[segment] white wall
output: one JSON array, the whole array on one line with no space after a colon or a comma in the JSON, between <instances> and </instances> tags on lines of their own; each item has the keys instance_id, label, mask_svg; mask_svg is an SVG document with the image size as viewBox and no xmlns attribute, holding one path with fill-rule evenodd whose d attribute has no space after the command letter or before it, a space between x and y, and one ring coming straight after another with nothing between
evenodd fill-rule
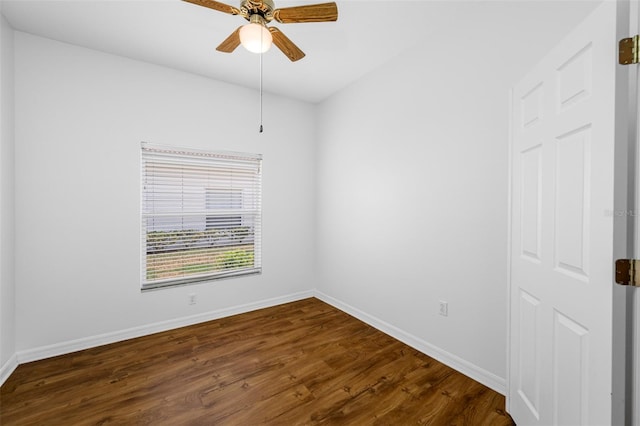
<instances>
[{"instance_id":1,"label":"white wall","mask_svg":"<svg viewBox=\"0 0 640 426\"><path fill-rule=\"evenodd\" d=\"M439 60L425 61L423 56L403 56L323 104L319 120L320 136L318 146L318 216L319 290L449 353L457 355L499 377L505 378L507 203L507 87L491 66L479 64L471 74L447 44L434 54ZM438 316L439 299L449 302L449 317Z\"/></svg>"},{"instance_id":2,"label":"white wall","mask_svg":"<svg viewBox=\"0 0 640 426\"><path fill-rule=\"evenodd\" d=\"M1 13L0 8L0 384L15 366L15 292L14 269L14 195L13 178L14 134L13 111L14 95L13 78L14 66L13 31Z\"/></svg>"},{"instance_id":3,"label":"white wall","mask_svg":"<svg viewBox=\"0 0 640 426\"><path fill-rule=\"evenodd\" d=\"M264 134L258 134L257 92L168 69L16 32L15 84L16 108L16 221L17 349L21 361L96 343L149 329L149 325L184 318L204 319L210 312L228 314L231 307L245 308L292 298L315 287L313 270L315 258L314 197L315 180L314 155L315 108L311 105L274 96L265 95ZM140 293L140 216L139 209L140 141L207 149L263 153L263 271L261 275ZM197 305L187 305L188 293L197 293Z\"/></svg>"},{"instance_id":4,"label":"white wall","mask_svg":"<svg viewBox=\"0 0 640 426\"><path fill-rule=\"evenodd\" d=\"M563 19L567 16L546 15L536 4L522 2L470 4L467 15L461 15L455 25L440 29L436 36L423 38L414 48L322 103L319 108L318 171L318 289L331 300L341 301L348 310L496 389L504 392L506 372L507 274L508 122L508 91L530 65L534 64L570 27L551 25L548 32L540 32L538 25L547 18ZM439 316L439 299L449 303L449 317ZM515 13L530 14L530 19L508 20Z\"/></svg>"}]
</instances>

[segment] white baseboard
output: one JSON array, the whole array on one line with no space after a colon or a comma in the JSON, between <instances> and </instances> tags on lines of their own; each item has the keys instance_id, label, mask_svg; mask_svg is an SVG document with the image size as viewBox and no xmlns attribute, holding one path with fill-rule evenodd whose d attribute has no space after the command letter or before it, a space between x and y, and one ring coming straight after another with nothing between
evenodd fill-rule
<instances>
[{"instance_id":1,"label":"white baseboard","mask_svg":"<svg viewBox=\"0 0 640 426\"><path fill-rule=\"evenodd\" d=\"M17 352L13 357L0 368L0 386L6 380L19 364L43 359L103 345L195 324L291 302L311 297L315 297L357 318L362 321L445 364L500 393L505 394L506 384L504 379L477 366L459 357L441 349L396 327L332 297L316 290L312 290L235 306L199 314L98 335Z\"/></svg>"},{"instance_id":2,"label":"white baseboard","mask_svg":"<svg viewBox=\"0 0 640 426\"><path fill-rule=\"evenodd\" d=\"M29 362L66 354L86 349L155 333L174 329L252 311L308 298L315 295L314 291L310 290L235 306L185 317L160 322L113 332L59 343L17 352L16 357L16 364Z\"/></svg>"},{"instance_id":3,"label":"white baseboard","mask_svg":"<svg viewBox=\"0 0 640 426\"><path fill-rule=\"evenodd\" d=\"M19 366L18 360L16 354L13 354L0 368L0 386L2 386L7 379L15 370Z\"/></svg>"},{"instance_id":4,"label":"white baseboard","mask_svg":"<svg viewBox=\"0 0 640 426\"><path fill-rule=\"evenodd\" d=\"M506 393L506 383L505 379L483 369L461 358L431 344L396 327L386 322L368 314L348 304L342 302L328 295L316 290L314 296L323 301L349 314L404 343L473 379L503 395Z\"/></svg>"}]
</instances>

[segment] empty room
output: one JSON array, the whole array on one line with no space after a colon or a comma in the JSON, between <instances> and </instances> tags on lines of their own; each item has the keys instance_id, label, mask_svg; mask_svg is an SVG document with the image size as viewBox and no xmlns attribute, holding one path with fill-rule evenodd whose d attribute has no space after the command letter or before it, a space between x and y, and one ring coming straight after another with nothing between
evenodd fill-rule
<instances>
[{"instance_id":1,"label":"empty room","mask_svg":"<svg viewBox=\"0 0 640 426\"><path fill-rule=\"evenodd\" d=\"M637 129L640 8L637 1L431 1L173 0L0 0L0 425L186 424L199 425L317 424L380 425L640 425L640 314L640 248Z\"/></svg>"}]
</instances>

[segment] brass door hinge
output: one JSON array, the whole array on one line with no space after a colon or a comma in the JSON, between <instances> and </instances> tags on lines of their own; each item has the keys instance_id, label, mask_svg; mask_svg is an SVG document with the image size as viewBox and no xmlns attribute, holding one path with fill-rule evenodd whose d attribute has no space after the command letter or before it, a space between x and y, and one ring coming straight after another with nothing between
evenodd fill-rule
<instances>
[{"instance_id":1,"label":"brass door hinge","mask_svg":"<svg viewBox=\"0 0 640 426\"><path fill-rule=\"evenodd\" d=\"M640 43L640 35L636 35L632 37L620 40L619 45L619 64L626 65L633 64L637 64L640 58L639 49L638 47Z\"/></svg>"},{"instance_id":2,"label":"brass door hinge","mask_svg":"<svg viewBox=\"0 0 640 426\"><path fill-rule=\"evenodd\" d=\"M640 259L618 259L615 264L616 270L615 279L618 284L627 286L640 287Z\"/></svg>"}]
</instances>

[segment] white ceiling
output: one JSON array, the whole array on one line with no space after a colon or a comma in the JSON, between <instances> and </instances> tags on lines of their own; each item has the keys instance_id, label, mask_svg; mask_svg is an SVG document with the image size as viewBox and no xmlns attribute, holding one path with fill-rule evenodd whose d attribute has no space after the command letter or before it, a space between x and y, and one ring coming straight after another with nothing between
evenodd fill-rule
<instances>
[{"instance_id":1,"label":"white ceiling","mask_svg":"<svg viewBox=\"0 0 640 426\"><path fill-rule=\"evenodd\" d=\"M473 48L477 31L502 31L506 37L522 39L523 49L504 53L517 59L538 57L573 26L582 20L597 3L589 1L444 1L418 1L338 0L339 20L331 23L275 24L308 55L301 60L293 64L275 47L264 55L264 91L315 103L319 102L400 54L411 49L419 51L421 41L426 37L443 38L454 32L469 32L469 46L459 46L463 55L466 48ZM259 80L259 56L239 48L232 54L219 53L214 48L240 25L247 23L241 18L177 0L0 0L3 14L15 29L69 43L177 69L250 88L257 88ZM276 0L276 8L329 1L300 1ZM227 3L237 6L238 0L233 0Z\"/></svg>"}]
</instances>

